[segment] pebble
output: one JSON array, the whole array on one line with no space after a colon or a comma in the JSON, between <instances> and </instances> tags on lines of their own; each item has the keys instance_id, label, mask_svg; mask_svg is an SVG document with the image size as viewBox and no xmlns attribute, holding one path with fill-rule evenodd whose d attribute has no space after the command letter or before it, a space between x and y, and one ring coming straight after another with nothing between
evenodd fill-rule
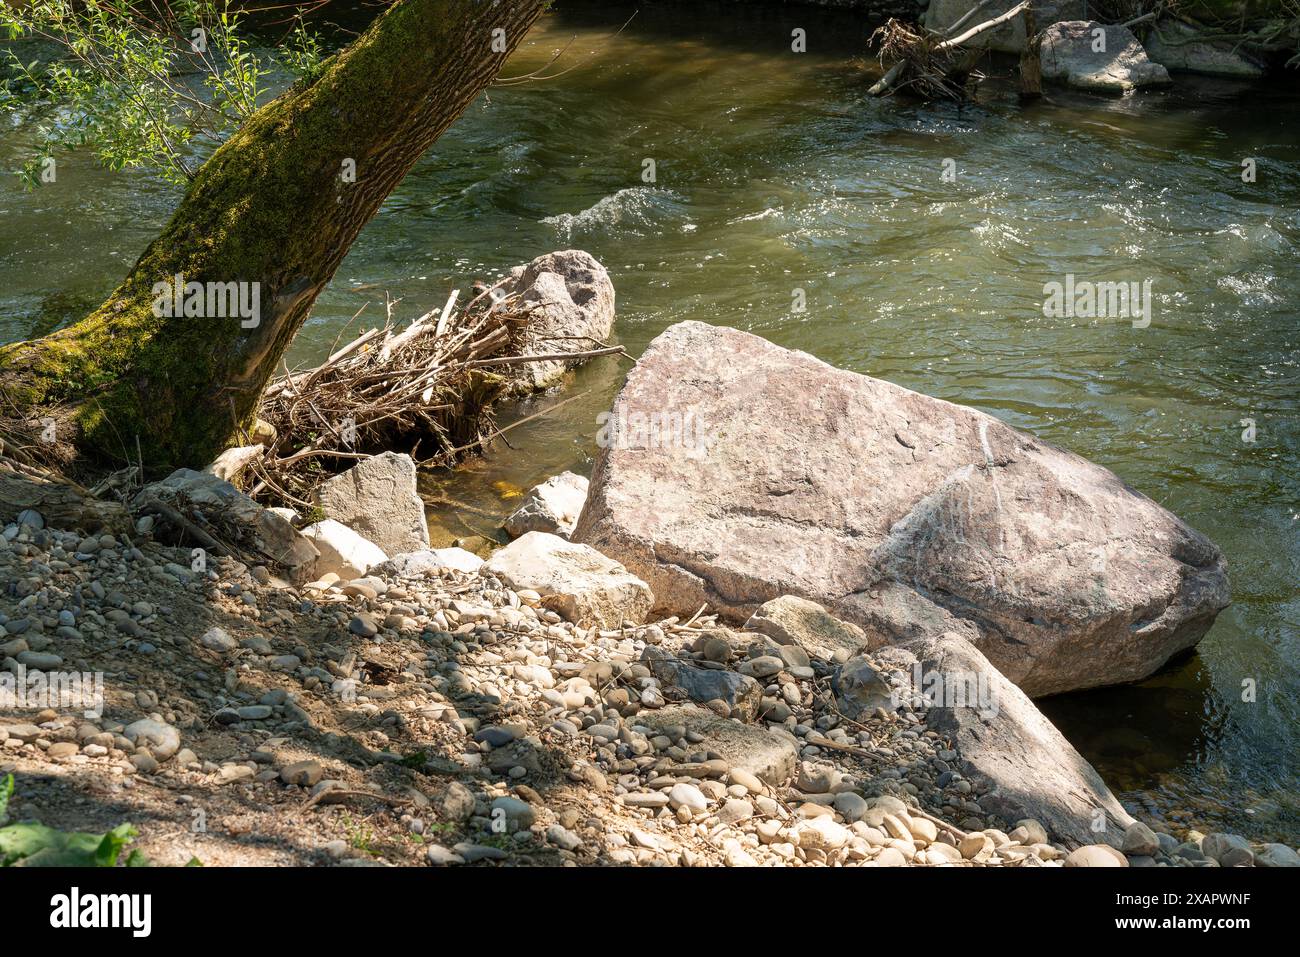
<instances>
[{"instance_id":1,"label":"pebble","mask_svg":"<svg viewBox=\"0 0 1300 957\"><path fill-rule=\"evenodd\" d=\"M698 813L706 810L709 804L708 800L698 787L690 784L681 783L673 786L670 790L668 796L668 802L674 809L684 807L693 813Z\"/></svg>"}]
</instances>

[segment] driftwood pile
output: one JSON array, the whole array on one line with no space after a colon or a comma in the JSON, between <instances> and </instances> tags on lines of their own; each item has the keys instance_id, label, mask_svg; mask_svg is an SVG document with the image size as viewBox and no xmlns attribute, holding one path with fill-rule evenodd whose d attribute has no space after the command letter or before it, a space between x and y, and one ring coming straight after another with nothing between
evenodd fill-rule
<instances>
[{"instance_id":1,"label":"driftwood pile","mask_svg":"<svg viewBox=\"0 0 1300 957\"><path fill-rule=\"evenodd\" d=\"M576 360L623 351L616 345L554 355L521 354L520 342L530 311L514 295L504 295L498 285L481 289L463 308L457 308L458 290L440 308L427 312L402 329L393 321L390 301L384 326L365 331L313 368L286 372L266 387L257 417L271 428L249 438L250 444L229 450L207 469L231 481L243 473L241 483L255 499L296 507L310 507L312 489L324 478L371 454L389 450L405 450L423 466L450 465L499 434L493 427L493 402L511 386L511 367L542 360Z\"/></svg>"},{"instance_id":2,"label":"driftwood pile","mask_svg":"<svg viewBox=\"0 0 1300 957\"><path fill-rule=\"evenodd\" d=\"M925 99L965 99L966 81L982 51L965 49L964 45L981 34L1021 16L1031 17L1029 0L1025 0L995 18L961 29L992 0L979 0L972 9L948 28L945 34L937 34L923 28L892 19L873 33L872 40L879 42L881 61L894 60L893 64L881 79L870 88L869 93L874 96L906 91ZM1027 34L1033 37L1032 19L1027 19ZM1036 51L1036 42L1027 45Z\"/></svg>"}]
</instances>

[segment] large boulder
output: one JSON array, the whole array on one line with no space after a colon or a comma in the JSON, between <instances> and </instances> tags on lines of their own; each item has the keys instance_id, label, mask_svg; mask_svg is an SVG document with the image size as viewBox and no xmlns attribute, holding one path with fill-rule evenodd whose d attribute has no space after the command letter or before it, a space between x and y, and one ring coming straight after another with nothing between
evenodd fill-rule
<instances>
[{"instance_id":1,"label":"large boulder","mask_svg":"<svg viewBox=\"0 0 1300 957\"><path fill-rule=\"evenodd\" d=\"M569 470L548 479L530 490L520 507L505 520L504 528L511 537L518 537L530 531L548 532L567 538L571 534L584 505L588 489L588 479Z\"/></svg>"},{"instance_id":2,"label":"large boulder","mask_svg":"<svg viewBox=\"0 0 1300 957\"><path fill-rule=\"evenodd\" d=\"M1261 64L1246 54L1237 50L1231 42L1196 39L1202 31L1180 20L1165 18L1150 27L1143 44L1150 59L1172 71L1181 71L1209 75L1250 79L1262 76L1265 71Z\"/></svg>"},{"instance_id":3,"label":"large boulder","mask_svg":"<svg viewBox=\"0 0 1300 957\"><path fill-rule=\"evenodd\" d=\"M607 629L619 628L625 623L642 624L653 604L653 595L646 583L628 572L623 566L588 546L574 543L547 533L529 532L494 553L481 569L484 574L494 575L515 590L530 589L541 594L544 604L568 620L585 627L596 626Z\"/></svg>"},{"instance_id":4,"label":"large boulder","mask_svg":"<svg viewBox=\"0 0 1300 957\"><path fill-rule=\"evenodd\" d=\"M910 693L926 697L925 728L936 732L957 755L953 767L980 789L979 804L987 812L1001 817L1008 827L1028 817L1041 823L1053 838L1071 846L1104 843L1119 847L1132 820L1097 773L1019 688L1006 679L974 646L956 634L946 634L883 649L877 654L882 668L903 676Z\"/></svg>"},{"instance_id":5,"label":"large boulder","mask_svg":"<svg viewBox=\"0 0 1300 957\"><path fill-rule=\"evenodd\" d=\"M745 621L764 603L788 593L809 599L863 628L873 646L954 631L970 639L1009 678L1032 696L1137 681L1197 642L1230 599L1224 559L1213 543L1104 468L1010 427L989 415L834 367L738 330L687 322L671 327L650 344L615 401L615 415L648 410L690 412L708 443L621 442L599 450L586 508L572 537L621 562L650 586L664 614L692 614L704 603L733 621Z\"/></svg>"},{"instance_id":6,"label":"large boulder","mask_svg":"<svg viewBox=\"0 0 1300 957\"><path fill-rule=\"evenodd\" d=\"M1026 47L1026 34L1023 17L1017 16L1012 20L973 38L962 46L971 49L984 49L1009 53L1023 53ZM925 15L924 24L929 30L947 35L952 25L966 15L976 4L976 0L931 0ZM1038 27L1054 22L1084 18L1087 10L1085 0L1035 0L1032 7ZM1020 0L994 0L950 34L955 36L970 28L1004 13L1017 4Z\"/></svg>"},{"instance_id":7,"label":"large boulder","mask_svg":"<svg viewBox=\"0 0 1300 957\"><path fill-rule=\"evenodd\" d=\"M1055 23L1043 30L1040 49L1041 73L1044 79L1059 81L1076 88L1097 92L1126 93L1141 87L1171 83L1166 67L1151 61L1133 33L1123 25L1104 25L1095 21L1074 20Z\"/></svg>"},{"instance_id":8,"label":"large boulder","mask_svg":"<svg viewBox=\"0 0 1300 957\"><path fill-rule=\"evenodd\" d=\"M210 473L180 468L163 480L146 485L132 499L132 510L147 512L165 506L214 536L217 540L227 542L262 556L266 560L284 569L296 580L304 580L311 572L318 558L317 548L284 518L259 504L226 481Z\"/></svg>"},{"instance_id":9,"label":"large boulder","mask_svg":"<svg viewBox=\"0 0 1300 957\"><path fill-rule=\"evenodd\" d=\"M328 518L341 522L389 554L395 554L426 549L429 541L424 505L416 490L416 465L408 454L385 452L370 458L324 482L316 491L316 502Z\"/></svg>"},{"instance_id":10,"label":"large boulder","mask_svg":"<svg viewBox=\"0 0 1300 957\"><path fill-rule=\"evenodd\" d=\"M588 351L607 340L612 330L615 313L614 287L606 270L593 256L581 250L567 250L544 254L526 265L514 267L497 289L497 294L511 301L510 311L523 314L525 318L516 347L519 355L555 355ZM576 360L553 359L508 365L509 392L524 393L543 388L555 382Z\"/></svg>"}]
</instances>

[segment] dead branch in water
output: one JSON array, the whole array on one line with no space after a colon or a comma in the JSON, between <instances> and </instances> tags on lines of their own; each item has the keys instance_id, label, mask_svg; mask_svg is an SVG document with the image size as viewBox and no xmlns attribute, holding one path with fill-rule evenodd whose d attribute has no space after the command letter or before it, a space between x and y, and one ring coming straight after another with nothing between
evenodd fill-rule
<instances>
[{"instance_id":1,"label":"dead branch in water","mask_svg":"<svg viewBox=\"0 0 1300 957\"><path fill-rule=\"evenodd\" d=\"M894 64L868 92L875 96L906 90L927 99L943 98L961 100L965 95L965 81L979 51L964 50L964 45L980 35L1020 16L1029 9L1029 0L1025 0L1001 14L967 29L959 35L947 38L892 18L873 33L871 40L879 40L881 60L895 60ZM949 32L955 31L989 1L982 0L950 28Z\"/></svg>"},{"instance_id":2,"label":"dead branch in water","mask_svg":"<svg viewBox=\"0 0 1300 957\"><path fill-rule=\"evenodd\" d=\"M613 354L627 355L620 347L598 343L587 351L521 356L522 335L529 321L529 309L493 286L458 310L459 291L452 292L444 305L420 316L403 329L394 322L390 302L383 327L365 331L313 368L286 372L266 387L257 416L275 429L268 453L245 463L254 497L299 507L307 504L316 485L334 471L368 455L389 450L407 451L424 465L450 465L500 433L492 427L492 404L511 386L510 366L555 359L574 360Z\"/></svg>"}]
</instances>

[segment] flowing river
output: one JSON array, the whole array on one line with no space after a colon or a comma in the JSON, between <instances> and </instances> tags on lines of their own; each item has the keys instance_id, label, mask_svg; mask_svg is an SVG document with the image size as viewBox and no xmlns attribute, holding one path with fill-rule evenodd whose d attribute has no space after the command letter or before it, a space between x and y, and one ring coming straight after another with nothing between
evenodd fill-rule
<instances>
[{"instance_id":1,"label":"flowing river","mask_svg":"<svg viewBox=\"0 0 1300 957\"><path fill-rule=\"evenodd\" d=\"M1300 470L1297 305L1300 300L1300 90L1181 76L1173 89L1112 100L1057 89L1028 107L1016 101L1013 60L995 62L974 106L926 105L867 97L878 69L864 58L871 25L852 14L736 3L650 3L620 32L635 3L561 1L506 69L513 76L541 69L567 44L550 80L493 88L420 163L358 240L287 358L300 365L321 359L356 311L369 303L357 325L382 315L384 291L402 299L397 314L407 319L443 302L449 291L555 248L582 247L607 264L618 293L617 339L635 356L666 326L687 318L736 326L842 366L982 410L1101 463L1217 541L1229 559L1235 599L1194 654L1140 685L1046 700L1040 704L1135 812L1176 824L1218 825L1254 838L1300 842L1297 755L1300 751ZM14 176L0 178L0 342L32 337L79 315L109 292L171 212L178 193L146 171L106 172L86 153L62 159L57 182L27 194ZM624 367L608 358L583 367L562 390L504 410L503 424L579 397L511 431L487 456L425 481L435 540L492 535L523 489L563 469L590 471L599 413L608 409ZM1152 282L1153 322L1045 318L1043 284L1076 278ZM32 150L30 135L9 117L0 132L0 168L16 169ZM808 53L790 52L793 28L807 30ZM655 182L642 181L644 159L655 160ZM1241 178L1245 158L1255 159L1255 182ZM794 289L805 291L807 311L794 310Z\"/></svg>"}]
</instances>

